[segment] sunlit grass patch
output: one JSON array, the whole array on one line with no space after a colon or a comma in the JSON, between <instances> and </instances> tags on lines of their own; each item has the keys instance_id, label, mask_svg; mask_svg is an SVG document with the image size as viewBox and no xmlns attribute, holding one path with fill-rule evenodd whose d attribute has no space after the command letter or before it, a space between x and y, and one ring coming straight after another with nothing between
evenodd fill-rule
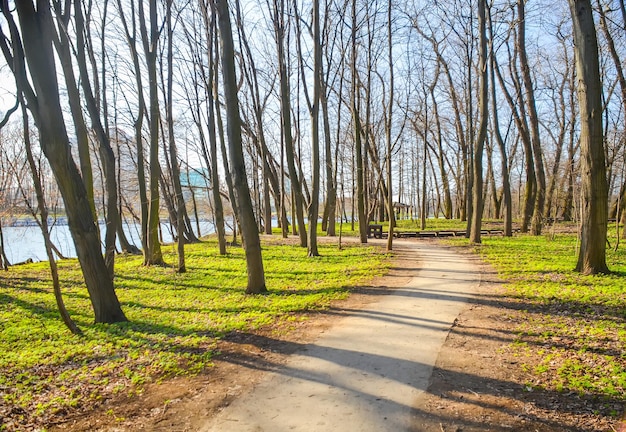
<instances>
[{"instance_id":1,"label":"sunlit grass patch","mask_svg":"<svg viewBox=\"0 0 626 432\"><path fill-rule=\"evenodd\" d=\"M558 234L542 236L517 235L511 238L497 237L483 237L483 244L475 248L498 272L507 282L505 295L514 300L523 315L523 319L517 330L519 335L515 350L530 350L533 364L526 367L533 386L561 392L567 392L614 401L626 402L626 258L626 252L622 245L617 251L607 248L607 264L613 273L608 275L583 276L574 271L579 244L575 234Z\"/></svg>"},{"instance_id":2,"label":"sunlit grass patch","mask_svg":"<svg viewBox=\"0 0 626 432\"><path fill-rule=\"evenodd\" d=\"M129 322L111 325L93 324L93 313L76 259L60 262L61 283L65 301L71 315L84 332L82 337L71 335L61 324L52 292L47 265L43 263L15 267L0 274L0 418L13 409L23 410L24 418L43 417L87 404L94 405L103 398L116 394L135 395L146 383L173 376L195 374L210 366L219 338L231 331L249 331L291 320L299 313L327 308L334 300L345 298L352 288L385 271L387 256L370 247L347 245L341 250L334 246L320 244L320 258L306 258L306 249L295 246L263 244L263 250L268 294L257 296L245 295L246 279L244 254L241 247L229 247L227 256L218 256L216 240L210 239L204 242L186 246L187 273L177 274L172 267L145 267L138 256L121 256L117 258L115 283L118 296ZM176 263L173 246L163 246L166 263Z\"/></svg>"}]
</instances>

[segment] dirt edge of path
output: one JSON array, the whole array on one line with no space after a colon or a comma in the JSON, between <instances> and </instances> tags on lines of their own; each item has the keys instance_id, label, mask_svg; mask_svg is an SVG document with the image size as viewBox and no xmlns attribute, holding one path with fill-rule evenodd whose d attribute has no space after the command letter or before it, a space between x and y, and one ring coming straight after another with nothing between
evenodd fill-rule
<instances>
[{"instance_id":1,"label":"dirt edge of path","mask_svg":"<svg viewBox=\"0 0 626 432\"><path fill-rule=\"evenodd\" d=\"M481 282L476 294L456 320L439 355L428 389L415 408L416 431L427 432L546 431L609 431L626 432L626 420L598 413L607 411L605 402L571 393L562 393L539 390L528 384L534 378L526 371L530 365L539 364L539 359L528 353L520 356L520 350L512 348L518 336L516 329L524 318L524 310L528 305L523 305L506 296L503 281L499 280L495 270L466 248L457 246L456 251L464 254L481 269ZM611 408L623 413L623 406L618 405Z\"/></svg>"}]
</instances>

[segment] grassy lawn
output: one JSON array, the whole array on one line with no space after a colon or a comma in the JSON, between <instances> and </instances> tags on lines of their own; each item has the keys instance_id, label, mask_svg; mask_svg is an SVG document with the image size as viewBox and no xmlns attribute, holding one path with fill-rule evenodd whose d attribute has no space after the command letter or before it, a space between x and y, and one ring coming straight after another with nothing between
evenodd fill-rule
<instances>
[{"instance_id":1,"label":"grassy lawn","mask_svg":"<svg viewBox=\"0 0 626 432\"><path fill-rule=\"evenodd\" d=\"M338 241L338 237L341 229L342 236L349 237L359 237L359 226L358 222L354 222L354 230L352 230L352 222L344 222L342 223L336 222L335 227L336 240ZM317 224L317 233L318 237L324 237L327 235L325 231L322 230L322 226L321 221ZM282 229L277 227L273 227L271 232L275 235L282 235ZM293 235L293 227L294 226L290 225L288 231L290 236Z\"/></svg>"},{"instance_id":2,"label":"grassy lawn","mask_svg":"<svg viewBox=\"0 0 626 432\"><path fill-rule=\"evenodd\" d=\"M609 275L583 276L573 271L576 263L578 243L574 234L539 236L516 235L512 238L484 236L482 245L475 248L487 262L491 263L505 281L505 295L518 303L522 315L516 330L517 340L512 348L520 358L528 378L527 389L540 388L561 392L569 392L626 402L626 251L622 245L617 252L607 249L607 262L613 273ZM614 236L610 241L615 244Z\"/></svg>"},{"instance_id":3,"label":"grassy lawn","mask_svg":"<svg viewBox=\"0 0 626 432\"><path fill-rule=\"evenodd\" d=\"M465 230L467 227L467 222L456 219L432 218L427 218L424 231L428 231ZM398 220L395 231L402 231L409 232L422 231L421 226L421 222L419 218L413 219L406 219ZM484 219L483 222L483 229L502 229L504 225L501 220ZM388 231L388 222L383 222L384 231Z\"/></svg>"},{"instance_id":4,"label":"grassy lawn","mask_svg":"<svg viewBox=\"0 0 626 432\"><path fill-rule=\"evenodd\" d=\"M431 218L427 218L425 228L426 231L448 230L465 230L467 223L456 219ZM396 231L421 231L421 222L418 216L416 219L410 219L398 220L396 224ZM385 230L387 230L388 222L384 222Z\"/></svg>"},{"instance_id":5,"label":"grassy lawn","mask_svg":"<svg viewBox=\"0 0 626 432\"><path fill-rule=\"evenodd\" d=\"M14 267L0 275L0 418L20 419L29 424L52 414L87 404L93 405L104 397L122 392L129 396L141 391L144 383L178 375L195 374L210 366L219 338L233 330L245 331L306 319L302 312L327 308L333 300L345 298L350 289L385 271L387 257L370 247L347 245L340 252L336 246L320 245L321 258L306 258L306 250L295 246L277 244L280 240L265 243L263 248L268 296L248 296L244 294L246 279L243 249L232 246L226 256L218 256L216 241L186 246L187 274L176 274L171 267L143 267L141 257L127 256L119 257L116 263L116 286L118 295L129 322L115 325L95 325L91 308L76 260L59 262L64 296L69 312L85 333L82 337L71 335L60 321L52 293L47 262ZM164 250L166 262L175 263L174 246L165 246ZM0 430L10 428L0 422Z\"/></svg>"}]
</instances>

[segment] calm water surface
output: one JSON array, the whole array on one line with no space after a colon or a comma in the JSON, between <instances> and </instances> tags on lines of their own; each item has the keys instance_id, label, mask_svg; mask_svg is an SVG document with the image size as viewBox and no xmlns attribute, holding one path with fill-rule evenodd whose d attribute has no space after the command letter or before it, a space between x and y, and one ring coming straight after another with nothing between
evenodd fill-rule
<instances>
[{"instance_id":1,"label":"calm water surface","mask_svg":"<svg viewBox=\"0 0 626 432\"><path fill-rule=\"evenodd\" d=\"M42 261L47 260L43 238L39 226L16 226L15 227L3 226L3 230L5 245L5 249L8 259L11 264L22 262L31 259L34 261ZM76 257L76 253L72 239L67 225L55 225L51 231L51 239L64 256L69 257ZM124 229L130 241L141 248L139 233L140 228L139 224L125 224ZM163 243L169 243L173 241L169 227L169 223L162 223L161 228L163 235ZM206 235L215 231L211 221L201 221L200 226L202 235ZM100 229L103 235L105 230L104 225L100 225ZM195 221L192 221L192 227L196 227Z\"/></svg>"}]
</instances>

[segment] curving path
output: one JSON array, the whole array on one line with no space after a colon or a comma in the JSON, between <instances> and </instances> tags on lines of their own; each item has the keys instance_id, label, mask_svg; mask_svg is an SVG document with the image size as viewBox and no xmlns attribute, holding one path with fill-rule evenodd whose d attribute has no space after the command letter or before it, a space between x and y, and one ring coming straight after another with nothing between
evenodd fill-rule
<instances>
[{"instance_id":1,"label":"curving path","mask_svg":"<svg viewBox=\"0 0 626 432\"><path fill-rule=\"evenodd\" d=\"M419 419L412 416L412 408L426 389L439 352L453 323L480 282L480 270L470 259L432 241L395 240L394 245L399 264L389 275L405 278L406 284L358 310L353 310L318 339L290 358L285 366L268 374L249 394L242 395L200 429L206 432L234 432L341 431L370 432L419 430Z\"/></svg>"}]
</instances>

